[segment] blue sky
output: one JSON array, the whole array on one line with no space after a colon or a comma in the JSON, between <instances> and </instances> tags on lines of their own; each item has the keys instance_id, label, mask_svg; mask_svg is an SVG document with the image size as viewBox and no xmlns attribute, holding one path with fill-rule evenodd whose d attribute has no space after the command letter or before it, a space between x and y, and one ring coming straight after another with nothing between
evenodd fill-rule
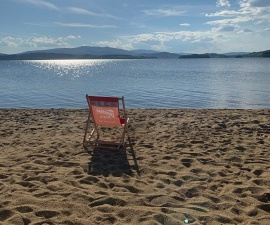
<instances>
[{"instance_id":1,"label":"blue sky","mask_svg":"<svg viewBox=\"0 0 270 225\"><path fill-rule=\"evenodd\" d=\"M91 46L106 46L120 48L128 50L137 49L148 49L160 51L195 53L215 52L220 53L235 51L260 51L270 49L270 0L7 0L6 0L1 0L0 13L0 53L16 53L33 50L66 47Z\"/></svg>"}]
</instances>

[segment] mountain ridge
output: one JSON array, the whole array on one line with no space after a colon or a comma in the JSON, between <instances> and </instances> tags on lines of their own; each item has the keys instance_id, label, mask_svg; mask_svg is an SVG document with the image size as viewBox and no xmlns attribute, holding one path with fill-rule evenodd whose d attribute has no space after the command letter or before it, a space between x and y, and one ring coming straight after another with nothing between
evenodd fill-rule
<instances>
[{"instance_id":1,"label":"mountain ridge","mask_svg":"<svg viewBox=\"0 0 270 225\"><path fill-rule=\"evenodd\" d=\"M0 60L32 60L67 59L158 59L193 58L227 58L258 57L270 57L270 50L263 51L257 52L231 52L222 54L212 53L197 54L179 53L162 52L151 50L137 49L139 50L126 50L118 48L107 47L85 46L79 46L81 47L69 48L57 48L42 50L28 51L16 54L4 54L0 53Z\"/></svg>"}]
</instances>

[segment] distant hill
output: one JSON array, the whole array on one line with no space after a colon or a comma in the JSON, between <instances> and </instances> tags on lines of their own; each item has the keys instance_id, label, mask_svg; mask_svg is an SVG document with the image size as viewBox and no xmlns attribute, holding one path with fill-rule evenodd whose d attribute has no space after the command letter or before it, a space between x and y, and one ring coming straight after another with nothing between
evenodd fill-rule
<instances>
[{"instance_id":1,"label":"distant hill","mask_svg":"<svg viewBox=\"0 0 270 225\"><path fill-rule=\"evenodd\" d=\"M130 59L141 58L129 55L105 55L99 56L87 54L85 55L74 55L70 54L52 53L42 53L39 52L35 53L16 54L10 55L3 55L5 56L0 55L0 60L41 60L60 59Z\"/></svg>"},{"instance_id":2,"label":"distant hill","mask_svg":"<svg viewBox=\"0 0 270 225\"><path fill-rule=\"evenodd\" d=\"M45 50L40 50L27 52L21 53L19 54L38 53L51 53L64 54L77 55L75 56L82 55L86 55L88 54L97 56L108 55L132 55L130 52L130 51L125 50L116 48L104 47L96 47L84 46L80 46L82 47L70 48L60 48Z\"/></svg>"},{"instance_id":3,"label":"distant hill","mask_svg":"<svg viewBox=\"0 0 270 225\"><path fill-rule=\"evenodd\" d=\"M244 57L270 57L270 50L265 50L267 51L255 52L244 55Z\"/></svg>"},{"instance_id":4,"label":"distant hill","mask_svg":"<svg viewBox=\"0 0 270 225\"><path fill-rule=\"evenodd\" d=\"M142 50L144 49L132 50L130 51L116 48L106 47L102 47L80 46L82 47L70 48L59 48L44 50L30 51L24 52L17 54L0 54L0 60L33 60L66 59L144 59L148 58L161 59L191 58L224 58L233 57L237 58L246 57L270 57L270 50L260 52L246 53L232 53L218 54L214 53L196 54L173 53L167 52L161 52L150 50Z\"/></svg>"},{"instance_id":5,"label":"distant hill","mask_svg":"<svg viewBox=\"0 0 270 225\"><path fill-rule=\"evenodd\" d=\"M65 54L69 54L77 56L75 57L81 56L84 58L88 55L94 56L97 58L109 58L110 56L113 58L118 58L118 56L123 59L123 56L130 56L127 58L137 58L135 57L142 58L177 58L179 55L173 53L161 52L150 50L145 50L141 49L137 50L132 50L130 51L116 48L106 47L100 47L80 46L82 47L72 48L61 48L45 50L41 50L28 52L21 53L21 54L36 53L44 53Z\"/></svg>"},{"instance_id":6,"label":"distant hill","mask_svg":"<svg viewBox=\"0 0 270 225\"><path fill-rule=\"evenodd\" d=\"M160 53L158 51L150 50L139 49L137 50L131 50L130 52L137 55L145 54L149 54Z\"/></svg>"},{"instance_id":7,"label":"distant hill","mask_svg":"<svg viewBox=\"0 0 270 225\"><path fill-rule=\"evenodd\" d=\"M172 53L166 52L159 52L155 53L147 53L141 54L139 55L147 58L164 58L162 59L167 58L165 59L172 58L179 58L179 54Z\"/></svg>"},{"instance_id":8,"label":"distant hill","mask_svg":"<svg viewBox=\"0 0 270 225\"><path fill-rule=\"evenodd\" d=\"M178 58L228 58L228 56L224 54L208 53L204 53L206 54L194 54L186 55L182 55Z\"/></svg>"},{"instance_id":9,"label":"distant hill","mask_svg":"<svg viewBox=\"0 0 270 225\"><path fill-rule=\"evenodd\" d=\"M227 52L229 53L224 53L224 55L231 56L244 55L251 53L249 52Z\"/></svg>"},{"instance_id":10,"label":"distant hill","mask_svg":"<svg viewBox=\"0 0 270 225\"><path fill-rule=\"evenodd\" d=\"M59 48L44 50L29 51L20 53L19 54L3 55L0 54L0 60L24 60L28 59L32 60L34 59L38 60L51 59L111 59L135 59L156 58L177 58L180 56L177 54L166 52L161 52L150 50L145 50L141 49L137 50L132 50L130 51L116 48L104 47L98 47L82 46L75 48Z\"/></svg>"},{"instance_id":11,"label":"distant hill","mask_svg":"<svg viewBox=\"0 0 270 225\"><path fill-rule=\"evenodd\" d=\"M237 58L254 57L270 57L270 50L266 50L266 51L257 52L249 53L240 54L234 53L218 54L214 53L196 54L184 55L180 55L179 58Z\"/></svg>"}]
</instances>

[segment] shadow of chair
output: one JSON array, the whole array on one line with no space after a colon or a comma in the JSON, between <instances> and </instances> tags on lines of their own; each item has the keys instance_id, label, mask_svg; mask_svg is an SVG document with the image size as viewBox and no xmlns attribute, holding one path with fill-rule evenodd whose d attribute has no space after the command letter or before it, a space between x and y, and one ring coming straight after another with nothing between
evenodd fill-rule
<instances>
[{"instance_id":1,"label":"shadow of chair","mask_svg":"<svg viewBox=\"0 0 270 225\"><path fill-rule=\"evenodd\" d=\"M140 177L140 172L132 142L128 137L128 143L124 147L119 149L117 148L93 147L89 152L91 156L91 160L88 165L88 174L94 175L98 175L109 176L109 175L116 176L121 176L124 174L131 176L135 171Z\"/></svg>"}]
</instances>

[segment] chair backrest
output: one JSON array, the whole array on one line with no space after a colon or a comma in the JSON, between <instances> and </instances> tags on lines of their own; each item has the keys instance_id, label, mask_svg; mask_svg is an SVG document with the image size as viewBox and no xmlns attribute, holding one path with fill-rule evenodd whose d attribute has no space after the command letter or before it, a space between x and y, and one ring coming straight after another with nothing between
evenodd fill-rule
<instances>
[{"instance_id":1,"label":"chair backrest","mask_svg":"<svg viewBox=\"0 0 270 225\"><path fill-rule=\"evenodd\" d=\"M94 96L90 96L86 95L87 100L89 108L90 111L93 119L96 125L98 125L110 127L118 127L122 126L121 122L120 121L119 100L122 98L114 97L108 97Z\"/></svg>"}]
</instances>

